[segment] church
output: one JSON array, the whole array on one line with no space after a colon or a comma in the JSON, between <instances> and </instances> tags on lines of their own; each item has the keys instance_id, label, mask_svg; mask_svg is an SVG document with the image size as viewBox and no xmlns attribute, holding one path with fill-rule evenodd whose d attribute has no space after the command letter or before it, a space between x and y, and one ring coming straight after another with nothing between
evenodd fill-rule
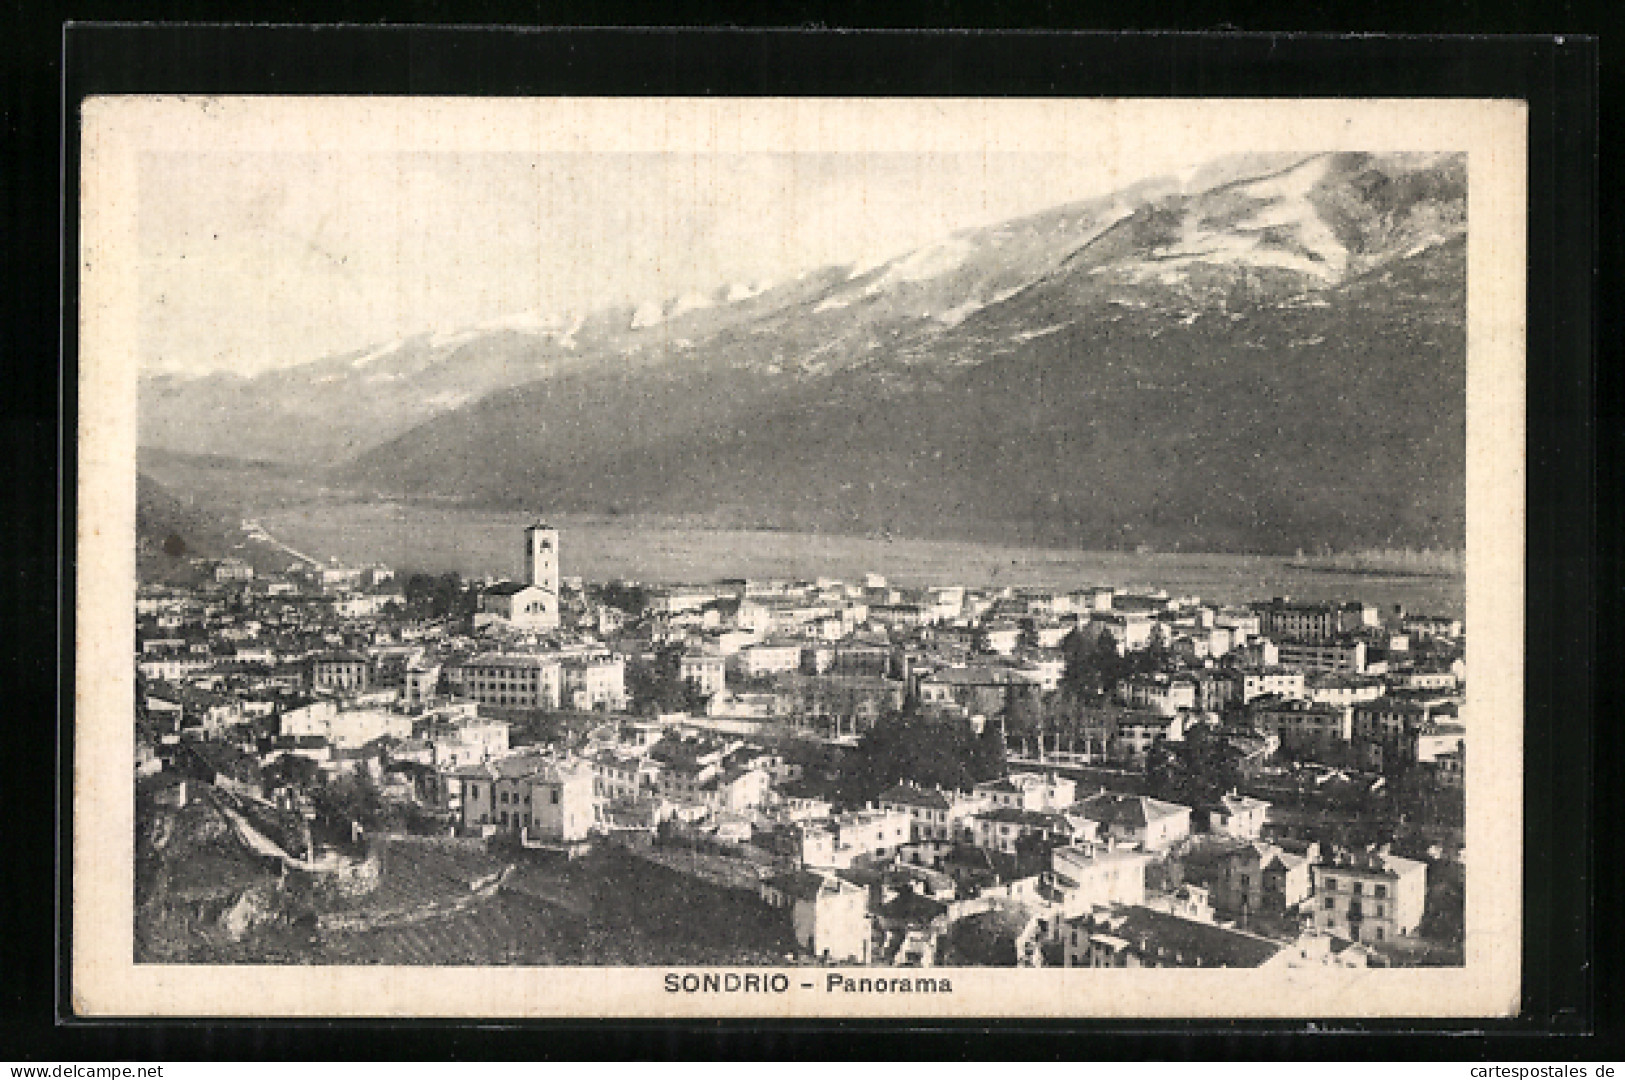
<instances>
[{"instance_id":1,"label":"church","mask_svg":"<svg viewBox=\"0 0 1625 1080\"><path fill-rule=\"evenodd\" d=\"M538 631L558 629L559 623L559 530L538 521L525 529L524 570L523 581L503 582L487 588L480 596L480 610L483 615L499 617L516 629Z\"/></svg>"}]
</instances>

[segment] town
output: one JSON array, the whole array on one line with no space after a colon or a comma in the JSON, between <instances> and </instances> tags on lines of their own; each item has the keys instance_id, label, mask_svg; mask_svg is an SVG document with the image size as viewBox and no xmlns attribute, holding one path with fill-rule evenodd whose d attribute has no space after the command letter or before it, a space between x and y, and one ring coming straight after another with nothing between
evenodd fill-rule
<instances>
[{"instance_id":1,"label":"town","mask_svg":"<svg viewBox=\"0 0 1625 1080\"><path fill-rule=\"evenodd\" d=\"M135 646L136 958L144 962L232 963L839 965L902 967L1384 967L1463 964L1465 639L1460 619L1344 601L1308 604L1277 596L1226 606L1146 588L898 587L877 573L856 581L727 580L683 585L585 581L561 576L561 533L541 522L524 529L521 579L479 581L289 556L275 572L236 557L182 559L187 573L139 586Z\"/></svg>"}]
</instances>

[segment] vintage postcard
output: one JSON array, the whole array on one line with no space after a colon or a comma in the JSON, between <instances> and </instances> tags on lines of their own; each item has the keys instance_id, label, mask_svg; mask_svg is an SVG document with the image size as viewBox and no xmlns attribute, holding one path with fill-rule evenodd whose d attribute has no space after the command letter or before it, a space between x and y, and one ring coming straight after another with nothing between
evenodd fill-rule
<instances>
[{"instance_id":1,"label":"vintage postcard","mask_svg":"<svg viewBox=\"0 0 1625 1080\"><path fill-rule=\"evenodd\" d=\"M1488 1018L1517 1012L1521 939L1526 117L1521 102L1468 100L478 99L102 97L82 103L72 1004L82 1016Z\"/></svg>"}]
</instances>

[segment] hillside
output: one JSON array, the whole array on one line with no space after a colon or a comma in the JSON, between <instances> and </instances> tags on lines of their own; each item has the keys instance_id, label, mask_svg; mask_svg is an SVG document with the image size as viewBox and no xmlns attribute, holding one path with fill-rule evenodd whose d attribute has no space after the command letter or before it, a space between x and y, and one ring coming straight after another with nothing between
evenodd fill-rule
<instances>
[{"instance_id":1,"label":"hillside","mask_svg":"<svg viewBox=\"0 0 1625 1080\"><path fill-rule=\"evenodd\" d=\"M158 568L170 563L184 564L186 556L221 557L230 545L228 530L216 516L184 501L163 485L144 474L138 474L136 524L139 557L143 565Z\"/></svg>"},{"instance_id":2,"label":"hillside","mask_svg":"<svg viewBox=\"0 0 1625 1080\"><path fill-rule=\"evenodd\" d=\"M1338 154L1228 158L1190 176L960 234L883 265L830 268L769 289L612 312L533 339L483 392L407 424L385 397L367 399L373 433L342 436L361 451L323 480L361 494L598 513L674 513L722 524L1003 540L1082 547L1275 551L1376 546L1457 547L1464 543L1465 167L1460 156ZM512 329L476 333L451 349L520 349ZM445 355L418 374L398 373L424 399L453 361ZM337 438L286 426L307 448Z\"/></svg>"},{"instance_id":3,"label":"hillside","mask_svg":"<svg viewBox=\"0 0 1625 1080\"><path fill-rule=\"evenodd\" d=\"M176 487L153 476L144 463L137 473L137 576L143 581L193 582L200 571L190 563L192 558L217 559L230 556L244 560L261 572L284 569L289 561L286 553L247 537L240 528L241 514L246 505L240 499L240 491L252 477L265 471L264 465L225 459L211 461L203 471L215 478L215 483L193 483L198 470L178 473L164 455L156 455L158 468L167 481L179 477L185 486Z\"/></svg>"}]
</instances>

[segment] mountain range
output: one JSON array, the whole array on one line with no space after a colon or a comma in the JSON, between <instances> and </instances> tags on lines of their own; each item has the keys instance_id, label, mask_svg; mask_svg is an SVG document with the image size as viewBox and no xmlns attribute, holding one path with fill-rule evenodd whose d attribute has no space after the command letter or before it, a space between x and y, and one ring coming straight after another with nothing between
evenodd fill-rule
<instances>
[{"instance_id":1,"label":"mountain range","mask_svg":"<svg viewBox=\"0 0 1625 1080\"><path fill-rule=\"evenodd\" d=\"M141 381L140 424L144 460L199 454L260 461L353 496L604 514L673 514L716 525L996 540L1077 547L1279 552L1301 549L1464 545L1466 168L1464 155L1235 155L1188 174L952 236L881 264L825 267L776 284L752 283L575 316L527 316L442 337L427 335L254 376L152 377Z\"/></svg>"}]
</instances>

